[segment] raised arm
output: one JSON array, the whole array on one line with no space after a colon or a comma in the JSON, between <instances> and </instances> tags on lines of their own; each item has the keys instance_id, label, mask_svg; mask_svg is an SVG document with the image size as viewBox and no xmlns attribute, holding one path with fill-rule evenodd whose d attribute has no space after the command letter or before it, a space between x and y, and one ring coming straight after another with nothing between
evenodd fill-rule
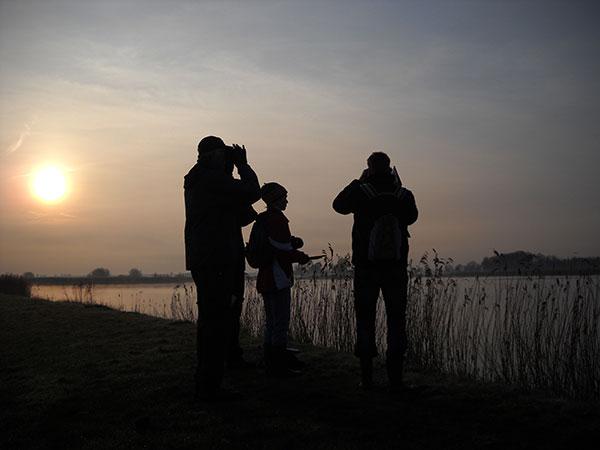
<instances>
[{"instance_id":1,"label":"raised arm","mask_svg":"<svg viewBox=\"0 0 600 450\"><path fill-rule=\"evenodd\" d=\"M211 184L207 186L210 191L231 198L233 202L241 204L250 205L254 203L260 199L260 188L257 177L255 173L248 164L238 166L238 173L241 179L236 179L232 177L224 177L214 180Z\"/></svg>"},{"instance_id":2,"label":"raised arm","mask_svg":"<svg viewBox=\"0 0 600 450\"><path fill-rule=\"evenodd\" d=\"M359 180L353 180L350 184L343 189L336 197L333 202L333 208L337 213L345 215L356 212L357 202L357 192L359 188L360 182Z\"/></svg>"},{"instance_id":3,"label":"raised arm","mask_svg":"<svg viewBox=\"0 0 600 450\"><path fill-rule=\"evenodd\" d=\"M201 155L198 160L198 164L186 175L185 186L191 188L198 184L202 185L202 189L212 195L212 203L216 205L244 207L251 205L260 198L260 188L257 176L247 162L245 147L234 145L232 149L218 149ZM231 174L234 164L237 170L240 179L235 179Z\"/></svg>"},{"instance_id":4,"label":"raised arm","mask_svg":"<svg viewBox=\"0 0 600 450\"><path fill-rule=\"evenodd\" d=\"M406 226L411 225L416 222L418 216L418 212L414 196L410 190L405 189L400 199L401 216L403 221Z\"/></svg>"}]
</instances>

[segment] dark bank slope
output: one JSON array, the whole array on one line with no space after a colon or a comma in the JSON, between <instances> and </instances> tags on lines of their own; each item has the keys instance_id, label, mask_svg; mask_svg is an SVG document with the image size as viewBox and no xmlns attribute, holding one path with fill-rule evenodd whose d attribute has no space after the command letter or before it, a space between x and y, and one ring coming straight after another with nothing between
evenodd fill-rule
<instances>
[{"instance_id":1,"label":"dark bank slope","mask_svg":"<svg viewBox=\"0 0 600 450\"><path fill-rule=\"evenodd\" d=\"M524 394L505 387L483 385L409 371L408 378L411 383L426 383L431 387L417 398L390 398L384 390L364 394L356 389L358 374L353 356L310 347L304 348L303 358L312 366L309 373L297 379L284 382L267 381L259 369L227 375L227 380L245 393L245 399L239 402L206 406L194 404L191 399L194 358L194 326L82 304L58 303L0 295L0 448L23 448L331 448L492 448L496 449L533 448L593 448L600 438L600 414L597 404L578 403ZM248 340L250 359L259 359L259 342Z\"/></svg>"}]
</instances>

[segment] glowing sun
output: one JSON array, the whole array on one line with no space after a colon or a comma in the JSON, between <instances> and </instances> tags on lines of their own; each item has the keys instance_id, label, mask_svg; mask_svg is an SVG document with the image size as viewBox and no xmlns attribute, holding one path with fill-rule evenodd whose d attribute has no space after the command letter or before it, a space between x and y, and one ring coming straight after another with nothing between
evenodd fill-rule
<instances>
[{"instance_id":1,"label":"glowing sun","mask_svg":"<svg viewBox=\"0 0 600 450\"><path fill-rule=\"evenodd\" d=\"M42 201L49 203L59 202L63 199L67 191L67 187L66 178L63 172L58 168L54 166L48 166L40 169L33 175L32 190L33 194Z\"/></svg>"}]
</instances>

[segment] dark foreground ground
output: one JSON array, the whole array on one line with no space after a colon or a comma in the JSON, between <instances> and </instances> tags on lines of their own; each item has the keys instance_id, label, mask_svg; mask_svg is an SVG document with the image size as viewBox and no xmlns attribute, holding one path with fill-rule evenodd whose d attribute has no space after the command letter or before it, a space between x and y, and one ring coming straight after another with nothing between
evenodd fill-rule
<instances>
[{"instance_id":1,"label":"dark foreground ground","mask_svg":"<svg viewBox=\"0 0 600 450\"><path fill-rule=\"evenodd\" d=\"M300 378L287 381L268 381L260 369L228 374L226 382L244 393L244 400L208 406L192 402L192 377L194 362L194 328L192 324L169 321L82 304L58 303L0 295L0 448L263 448L281 449L302 448L420 448L492 448L496 449L535 448L597 448L600 436L600 414L598 404L575 402L522 393L506 387L476 384L429 374L408 372L408 382L430 386L420 396L392 398L382 389L367 394L356 389L358 372L353 356L310 347L304 347L303 359L310 364L311 370ZM247 340L249 359L260 360L259 342Z\"/></svg>"}]
</instances>

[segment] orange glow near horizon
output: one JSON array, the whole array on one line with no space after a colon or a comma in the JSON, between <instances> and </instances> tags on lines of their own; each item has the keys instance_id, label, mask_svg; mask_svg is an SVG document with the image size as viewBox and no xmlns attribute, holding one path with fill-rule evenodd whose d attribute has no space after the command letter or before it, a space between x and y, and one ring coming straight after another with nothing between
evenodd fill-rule
<instances>
[{"instance_id":1,"label":"orange glow near horizon","mask_svg":"<svg viewBox=\"0 0 600 450\"><path fill-rule=\"evenodd\" d=\"M63 171L59 168L55 166L44 166L36 171L33 175L32 180L32 192L35 197L45 203L57 203L63 200L67 193L67 181Z\"/></svg>"}]
</instances>

